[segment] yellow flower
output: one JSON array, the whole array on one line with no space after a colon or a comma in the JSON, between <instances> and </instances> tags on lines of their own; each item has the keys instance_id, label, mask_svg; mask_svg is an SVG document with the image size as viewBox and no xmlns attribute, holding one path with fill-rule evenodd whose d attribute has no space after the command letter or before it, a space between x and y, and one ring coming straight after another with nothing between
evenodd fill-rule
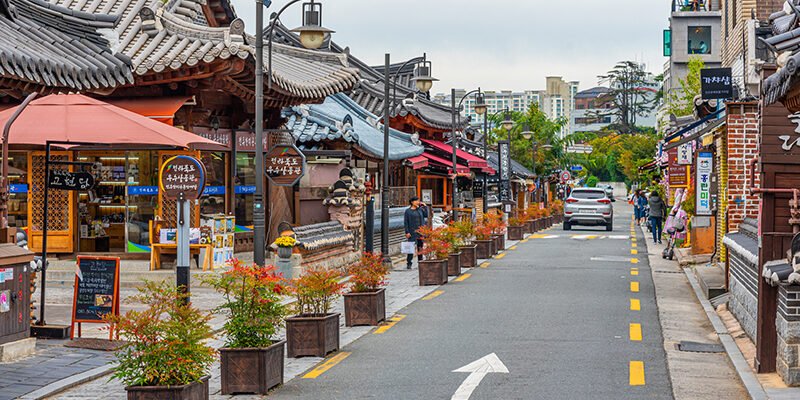
<instances>
[{"instance_id":1,"label":"yellow flower","mask_svg":"<svg viewBox=\"0 0 800 400\"><path fill-rule=\"evenodd\" d=\"M279 247L294 247L297 243L296 239L290 236L282 236L277 238L274 244Z\"/></svg>"}]
</instances>

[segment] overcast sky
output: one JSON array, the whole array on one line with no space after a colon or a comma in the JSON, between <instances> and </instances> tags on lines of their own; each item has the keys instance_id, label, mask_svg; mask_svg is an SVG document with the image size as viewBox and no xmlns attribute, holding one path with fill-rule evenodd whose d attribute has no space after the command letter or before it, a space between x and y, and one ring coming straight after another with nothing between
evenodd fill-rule
<instances>
[{"instance_id":1,"label":"overcast sky","mask_svg":"<svg viewBox=\"0 0 800 400\"><path fill-rule=\"evenodd\" d=\"M383 64L385 52L391 53L393 62L406 60L426 52L433 63L433 75L441 80L433 88L432 93L448 92L451 87L472 89L478 86L488 90L504 90L544 89L546 76L562 76L567 80L579 80L581 90L596 86L597 75L603 73L620 60L633 60L646 62L648 71L661 74L664 61L661 44L662 30L668 28L670 0L623 0L607 1L585 0L494 0L486 1L462 0L322 0L325 26L336 31L333 39L340 45L350 47L352 54L371 65ZM255 2L251 0L232 0L239 16L245 20L247 32L255 33ZM289 8L282 17L283 23L292 28L300 24L301 5L297 3ZM282 7L289 0L274 0L265 17Z\"/></svg>"}]
</instances>

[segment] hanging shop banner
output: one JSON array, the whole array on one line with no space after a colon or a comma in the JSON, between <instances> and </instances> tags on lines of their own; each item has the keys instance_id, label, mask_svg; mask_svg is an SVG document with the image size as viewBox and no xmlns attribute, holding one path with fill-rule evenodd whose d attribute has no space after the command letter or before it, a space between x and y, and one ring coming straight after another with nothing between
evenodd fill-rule
<instances>
[{"instance_id":1,"label":"hanging shop banner","mask_svg":"<svg viewBox=\"0 0 800 400\"><path fill-rule=\"evenodd\" d=\"M91 189L94 187L96 182L93 174L88 172L72 172L60 169L52 169L49 171L47 184L49 188L71 191L83 191Z\"/></svg>"},{"instance_id":2,"label":"hanging shop banner","mask_svg":"<svg viewBox=\"0 0 800 400\"><path fill-rule=\"evenodd\" d=\"M732 76L731 68L707 68L701 70L701 95L704 100L719 99L733 99Z\"/></svg>"},{"instance_id":3,"label":"hanging shop banner","mask_svg":"<svg viewBox=\"0 0 800 400\"><path fill-rule=\"evenodd\" d=\"M500 182L499 186L500 196L500 202L506 202L511 200L510 180L511 172L510 154L509 141L500 141L498 144Z\"/></svg>"},{"instance_id":4,"label":"hanging shop banner","mask_svg":"<svg viewBox=\"0 0 800 400\"><path fill-rule=\"evenodd\" d=\"M160 189L165 197L173 200L177 199L182 195L187 200L196 200L202 195L204 190L206 173L204 165L200 161L193 157L184 155L179 155L169 159L163 164L159 174L159 179Z\"/></svg>"},{"instance_id":5,"label":"hanging shop banner","mask_svg":"<svg viewBox=\"0 0 800 400\"><path fill-rule=\"evenodd\" d=\"M691 142L683 144L677 147L677 163L680 165L691 165L693 161L693 150L692 143Z\"/></svg>"},{"instance_id":6,"label":"hanging shop banner","mask_svg":"<svg viewBox=\"0 0 800 400\"><path fill-rule=\"evenodd\" d=\"M669 179L668 182L670 187L686 187L688 184L687 174L688 170L688 166L684 165L670 165L668 168Z\"/></svg>"},{"instance_id":7,"label":"hanging shop banner","mask_svg":"<svg viewBox=\"0 0 800 400\"><path fill-rule=\"evenodd\" d=\"M277 186L293 186L298 183L305 173L306 167L306 161L305 157L299 149L293 144L287 145L277 145L271 148L269 152L265 155L265 173L270 180Z\"/></svg>"},{"instance_id":8,"label":"hanging shop banner","mask_svg":"<svg viewBox=\"0 0 800 400\"><path fill-rule=\"evenodd\" d=\"M711 204L711 175L713 171L713 153L709 152L699 152L697 158L696 181L696 215L703 216L707 216L712 215Z\"/></svg>"}]
</instances>

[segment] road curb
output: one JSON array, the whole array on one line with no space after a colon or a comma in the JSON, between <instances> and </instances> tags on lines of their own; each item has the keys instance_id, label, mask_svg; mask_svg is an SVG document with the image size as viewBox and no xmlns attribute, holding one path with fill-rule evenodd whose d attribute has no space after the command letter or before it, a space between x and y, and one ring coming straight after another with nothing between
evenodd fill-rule
<instances>
[{"instance_id":1,"label":"road curb","mask_svg":"<svg viewBox=\"0 0 800 400\"><path fill-rule=\"evenodd\" d=\"M84 383L112 374L115 364L109 364L104 366L98 367L72 376L49 384L43 387L20 397L21 400L36 400L48 398Z\"/></svg>"},{"instance_id":2,"label":"road curb","mask_svg":"<svg viewBox=\"0 0 800 400\"><path fill-rule=\"evenodd\" d=\"M691 268L683 268L684 273L707 316L724 347L726 352L750 397L752 400L765 400L769 399L768 395L749 366L733 338L709 301L702 296L702 290L694 275L688 270Z\"/></svg>"}]
</instances>

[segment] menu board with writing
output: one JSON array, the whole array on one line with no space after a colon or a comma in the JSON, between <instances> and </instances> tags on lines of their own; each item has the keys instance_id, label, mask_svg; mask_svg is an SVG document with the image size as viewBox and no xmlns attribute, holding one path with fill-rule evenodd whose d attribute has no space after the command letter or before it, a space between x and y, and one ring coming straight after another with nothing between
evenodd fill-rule
<instances>
[{"instance_id":1,"label":"menu board with writing","mask_svg":"<svg viewBox=\"0 0 800 400\"><path fill-rule=\"evenodd\" d=\"M119 265L120 259L116 257L95 257L79 256L77 260L77 266L74 291L72 323L89 322L102 323L102 315L110 313L119 314Z\"/></svg>"}]
</instances>

